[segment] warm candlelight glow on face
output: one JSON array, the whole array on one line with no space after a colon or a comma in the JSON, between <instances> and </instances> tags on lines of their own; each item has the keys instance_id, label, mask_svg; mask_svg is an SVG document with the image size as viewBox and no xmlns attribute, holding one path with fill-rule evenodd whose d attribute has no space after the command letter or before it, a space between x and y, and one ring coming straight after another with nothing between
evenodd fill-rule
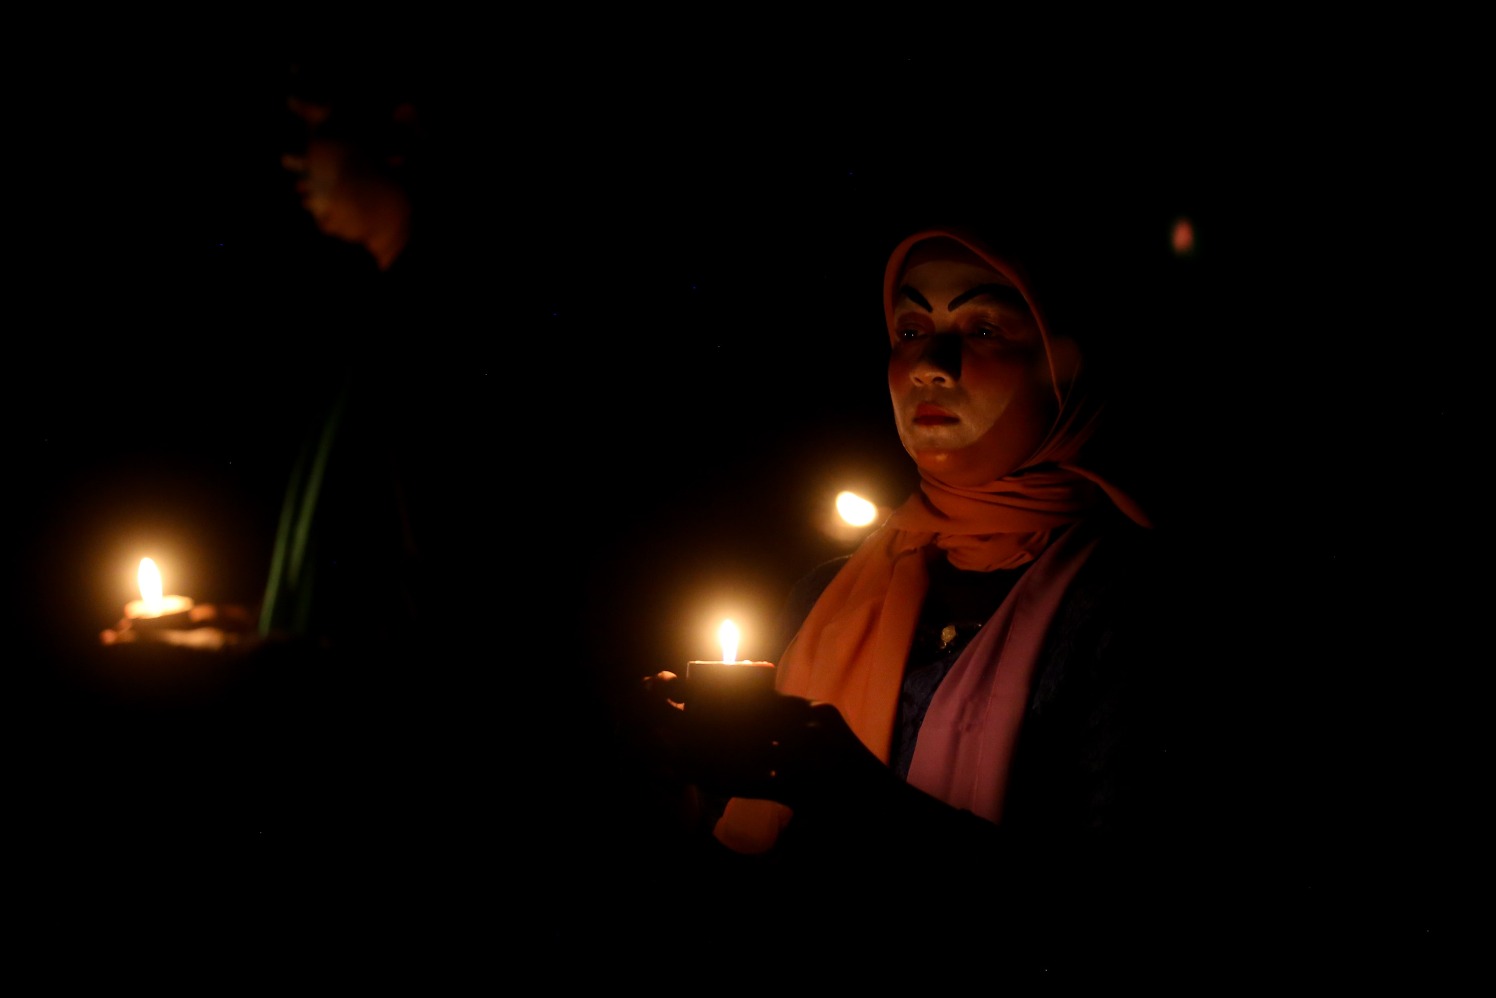
<instances>
[{"instance_id":1,"label":"warm candlelight glow on face","mask_svg":"<svg viewBox=\"0 0 1496 998\"><path fill-rule=\"evenodd\" d=\"M141 560L138 575L138 580L143 610L150 615L160 615L163 608L163 588L161 574L153 559L146 557Z\"/></svg>"},{"instance_id":2,"label":"warm candlelight glow on face","mask_svg":"<svg viewBox=\"0 0 1496 998\"><path fill-rule=\"evenodd\" d=\"M877 509L875 504L849 491L842 491L836 498L836 507L839 514L846 523L856 527L862 527L871 524L877 516Z\"/></svg>"},{"instance_id":3,"label":"warm candlelight glow on face","mask_svg":"<svg viewBox=\"0 0 1496 998\"><path fill-rule=\"evenodd\" d=\"M736 662L740 633L738 627L732 620L728 619L723 621L718 633L722 651L722 662Z\"/></svg>"}]
</instances>

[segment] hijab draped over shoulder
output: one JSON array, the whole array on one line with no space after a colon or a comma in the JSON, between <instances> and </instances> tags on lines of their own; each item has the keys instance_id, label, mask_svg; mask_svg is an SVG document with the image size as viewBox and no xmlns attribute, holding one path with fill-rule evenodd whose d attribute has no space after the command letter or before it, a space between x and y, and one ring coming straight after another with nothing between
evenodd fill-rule
<instances>
[{"instance_id":1,"label":"hijab draped over shoulder","mask_svg":"<svg viewBox=\"0 0 1496 998\"><path fill-rule=\"evenodd\" d=\"M973 235L953 229L926 229L901 240L888 259L883 280L883 305L890 343L896 342L894 310L906 259L920 242L942 238L957 242L1011 282L1025 298L1040 332L1059 412L1037 449L1013 472L979 486L956 486L920 469L920 488L858 547L815 604L777 663L778 691L836 705L865 746L888 762L905 666L929 581L928 558L945 556L955 568L977 572L1016 568L1031 563L1008 598L962 653L936 693L921 727L908 781L936 797L994 822L1000 821L1008 768L1034 670L1050 623L1067 586L1095 543L1085 526L1091 513L1109 504L1142 526L1149 523L1135 502L1088 464L1086 448L1101 424L1103 406L1089 384L1084 362L1065 384L1057 380L1054 337L1028 274ZM719 841L740 852L767 851L792 814L779 802L733 798L714 830Z\"/></svg>"}]
</instances>

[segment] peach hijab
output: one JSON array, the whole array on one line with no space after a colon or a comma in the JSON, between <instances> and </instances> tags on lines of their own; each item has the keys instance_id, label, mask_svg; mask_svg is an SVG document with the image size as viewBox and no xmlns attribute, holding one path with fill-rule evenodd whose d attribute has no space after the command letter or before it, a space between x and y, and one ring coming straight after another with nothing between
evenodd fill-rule
<instances>
[{"instance_id":1,"label":"peach hijab","mask_svg":"<svg viewBox=\"0 0 1496 998\"><path fill-rule=\"evenodd\" d=\"M1026 273L973 236L955 230L931 229L910 234L893 250L885 267L883 301L889 341L895 343L894 304L907 256L922 241L941 237L959 242L1019 288L1035 317L1049 358L1059 414L1037 450L1013 473L978 487L953 486L922 470L920 488L862 543L820 596L777 664L778 691L836 705L865 746L888 762L905 665L928 584L928 558L943 556L959 569L987 571L1034 563L956 661L936 693L921 727L908 781L941 800L995 822L1000 821L1009 765L1045 636L1067 586L1096 543L1085 525L1087 514L1109 501L1137 524L1150 525L1134 501L1085 465L1084 446L1097 429L1102 407L1087 389L1084 367L1066 385L1056 382L1051 334ZM736 851L754 853L768 850L792 814L787 806L768 800L733 798L714 828L717 839Z\"/></svg>"}]
</instances>

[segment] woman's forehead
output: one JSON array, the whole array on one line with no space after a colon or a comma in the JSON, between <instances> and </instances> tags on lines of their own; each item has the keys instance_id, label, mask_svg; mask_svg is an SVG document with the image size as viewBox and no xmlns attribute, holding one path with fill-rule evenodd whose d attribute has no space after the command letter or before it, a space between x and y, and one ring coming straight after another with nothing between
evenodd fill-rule
<instances>
[{"instance_id":1,"label":"woman's forehead","mask_svg":"<svg viewBox=\"0 0 1496 998\"><path fill-rule=\"evenodd\" d=\"M901 278L915 268L929 263L952 264L982 272L992 283L1013 284L1010 280L990 263L956 240L947 238L935 238L920 242L912 247L902 262L899 271Z\"/></svg>"},{"instance_id":2,"label":"woman's forehead","mask_svg":"<svg viewBox=\"0 0 1496 998\"><path fill-rule=\"evenodd\" d=\"M937 303L951 309L974 300L989 302L995 299L1028 308L1022 293L1010 279L990 263L955 243L947 249L935 248L916 257L913 253L901 270L893 288L892 308L898 312L914 303L923 308L928 308Z\"/></svg>"}]
</instances>

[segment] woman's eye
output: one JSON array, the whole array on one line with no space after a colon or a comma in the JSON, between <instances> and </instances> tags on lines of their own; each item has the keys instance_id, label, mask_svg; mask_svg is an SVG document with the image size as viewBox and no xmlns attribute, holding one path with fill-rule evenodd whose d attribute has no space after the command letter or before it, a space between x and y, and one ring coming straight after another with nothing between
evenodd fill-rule
<instances>
[{"instance_id":1,"label":"woman's eye","mask_svg":"<svg viewBox=\"0 0 1496 998\"><path fill-rule=\"evenodd\" d=\"M980 325L973 328L971 335L980 338L997 338L1002 335L1001 330L994 326L986 325Z\"/></svg>"},{"instance_id":2,"label":"woman's eye","mask_svg":"<svg viewBox=\"0 0 1496 998\"><path fill-rule=\"evenodd\" d=\"M920 334L919 330L914 328L904 328L898 330L896 334L898 339L906 341L918 338Z\"/></svg>"}]
</instances>

